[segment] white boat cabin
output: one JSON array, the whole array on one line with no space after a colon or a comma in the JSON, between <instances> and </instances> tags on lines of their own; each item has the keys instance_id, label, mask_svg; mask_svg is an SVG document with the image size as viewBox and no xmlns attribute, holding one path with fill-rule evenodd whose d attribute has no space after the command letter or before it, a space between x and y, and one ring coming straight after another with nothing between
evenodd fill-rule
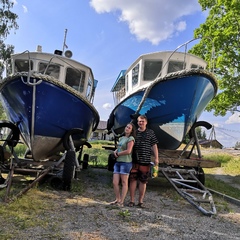
<instances>
[{"instance_id":1,"label":"white boat cabin","mask_svg":"<svg viewBox=\"0 0 240 240\"><path fill-rule=\"evenodd\" d=\"M12 68L9 74L15 74L19 72L23 72L36 73L48 75L53 77L57 80L70 86L77 91L90 102L93 102L94 94L96 86L98 81L93 79L94 77L91 69L85 65L78 62L67 57L62 56L62 52L58 50L55 51L54 54L44 53L39 50L35 52L30 52L26 51L22 53L18 54L13 54L11 57L11 64Z\"/></svg>"},{"instance_id":2,"label":"white boat cabin","mask_svg":"<svg viewBox=\"0 0 240 240\"><path fill-rule=\"evenodd\" d=\"M115 106L124 99L133 93L142 88L144 88L151 84L155 80L166 75L166 74L179 71L185 69L206 69L207 64L204 60L198 57L188 53L177 52L167 51L159 52L141 55L127 70L122 70L118 76L111 90L112 93L113 91L113 95Z\"/></svg>"}]
</instances>

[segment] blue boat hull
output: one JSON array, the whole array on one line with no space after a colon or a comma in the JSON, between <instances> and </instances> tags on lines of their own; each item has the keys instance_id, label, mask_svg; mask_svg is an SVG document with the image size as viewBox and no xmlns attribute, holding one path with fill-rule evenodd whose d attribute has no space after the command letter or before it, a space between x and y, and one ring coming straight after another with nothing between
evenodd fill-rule
<instances>
[{"instance_id":1,"label":"blue boat hull","mask_svg":"<svg viewBox=\"0 0 240 240\"><path fill-rule=\"evenodd\" d=\"M80 137L78 143L81 144L88 140L88 139L97 126L99 121L99 116L94 107L75 92L70 91L69 86L52 81L46 81L41 78L42 82L38 85L32 86L25 84L20 77L15 77L1 86L1 94L3 105L10 121L17 124L21 133L23 139L27 145L31 152L34 160L38 160L45 159L61 151L64 151L63 142L63 137L67 131L76 128L84 129ZM34 82L33 78L30 82Z\"/></svg>"},{"instance_id":2,"label":"blue boat hull","mask_svg":"<svg viewBox=\"0 0 240 240\"><path fill-rule=\"evenodd\" d=\"M215 95L217 90L216 82L212 77L205 74L195 74L193 75L181 76L162 79L154 84L146 98L138 114L145 115L148 119L148 127L154 130L159 142L158 147L161 149L166 149L175 150L180 146L184 138L205 108ZM136 118L132 117L136 112L146 89L144 89L134 93L117 105L112 112L108 120L108 130L113 129L115 133L119 134L122 133L126 124L133 120L136 124Z\"/></svg>"}]
</instances>

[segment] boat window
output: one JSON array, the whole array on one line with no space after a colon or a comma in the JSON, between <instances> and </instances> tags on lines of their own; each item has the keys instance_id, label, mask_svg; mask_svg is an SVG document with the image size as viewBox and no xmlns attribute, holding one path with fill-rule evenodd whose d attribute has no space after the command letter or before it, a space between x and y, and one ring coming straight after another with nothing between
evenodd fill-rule
<instances>
[{"instance_id":1,"label":"boat window","mask_svg":"<svg viewBox=\"0 0 240 240\"><path fill-rule=\"evenodd\" d=\"M28 60L16 59L15 61L15 65L14 72L28 72L28 71L33 69L33 63L30 59L30 61ZM30 67L32 69L29 69L29 65Z\"/></svg>"},{"instance_id":2,"label":"boat window","mask_svg":"<svg viewBox=\"0 0 240 240\"><path fill-rule=\"evenodd\" d=\"M204 69L202 66L195 64L191 64L191 69Z\"/></svg>"},{"instance_id":3,"label":"boat window","mask_svg":"<svg viewBox=\"0 0 240 240\"><path fill-rule=\"evenodd\" d=\"M127 74L125 78L126 80L126 90L128 93L128 76Z\"/></svg>"},{"instance_id":4,"label":"boat window","mask_svg":"<svg viewBox=\"0 0 240 240\"><path fill-rule=\"evenodd\" d=\"M162 68L162 61L146 60L144 63L144 80L146 81L150 81L155 79L161 70Z\"/></svg>"},{"instance_id":5,"label":"boat window","mask_svg":"<svg viewBox=\"0 0 240 240\"><path fill-rule=\"evenodd\" d=\"M133 86L137 85L138 81L139 71L139 64L137 64L132 70L132 86Z\"/></svg>"},{"instance_id":6,"label":"boat window","mask_svg":"<svg viewBox=\"0 0 240 240\"><path fill-rule=\"evenodd\" d=\"M87 89L86 96L88 100L91 100L92 87L93 81L91 77L89 75Z\"/></svg>"},{"instance_id":7,"label":"boat window","mask_svg":"<svg viewBox=\"0 0 240 240\"><path fill-rule=\"evenodd\" d=\"M184 62L176 61L169 61L168 69L168 73L179 71L185 69L186 64Z\"/></svg>"},{"instance_id":8,"label":"boat window","mask_svg":"<svg viewBox=\"0 0 240 240\"><path fill-rule=\"evenodd\" d=\"M45 74L53 77L57 79L59 79L60 69L60 65L54 64L49 64L49 65L46 63L40 62L39 65L39 73Z\"/></svg>"},{"instance_id":9,"label":"boat window","mask_svg":"<svg viewBox=\"0 0 240 240\"><path fill-rule=\"evenodd\" d=\"M83 71L71 68L67 68L66 74L66 78L65 83L70 86L74 88L76 90L80 92L82 92L84 91L85 79L85 71Z\"/></svg>"}]
</instances>

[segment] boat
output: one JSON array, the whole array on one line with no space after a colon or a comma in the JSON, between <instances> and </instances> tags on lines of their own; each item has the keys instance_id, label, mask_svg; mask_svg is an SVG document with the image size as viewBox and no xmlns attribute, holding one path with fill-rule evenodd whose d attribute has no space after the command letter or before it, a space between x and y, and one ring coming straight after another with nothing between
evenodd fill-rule
<instances>
[{"instance_id":1,"label":"boat","mask_svg":"<svg viewBox=\"0 0 240 240\"><path fill-rule=\"evenodd\" d=\"M145 115L148 120L148 127L154 131L158 139L158 145L159 149L164 149L175 150L180 146L186 136L197 121L209 102L213 99L217 92L218 88L216 78L210 71L206 70L208 63L199 57L189 53L178 51L181 47L185 46L193 40L183 44L173 51L163 51L145 54L138 57L130 66L127 70L121 70L111 90L113 97L115 106L110 115L107 122L107 130L118 136L124 131L124 127L130 122L136 123L138 115Z\"/></svg>"},{"instance_id":2,"label":"boat","mask_svg":"<svg viewBox=\"0 0 240 240\"><path fill-rule=\"evenodd\" d=\"M0 81L0 87L1 101L4 109L7 115L8 121L0 121L0 127L9 127L14 133L11 140L17 142L19 141L18 130L20 135L20 139L27 145L28 153L34 161L39 161L51 158L53 156L66 150L71 150L78 149L87 142L92 132L96 129L99 122L99 115L93 104L95 92L98 81L95 79L91 68L84 64L72 59L72 52L68 50L64 52L60 50L55 50L54 53L46 53L42 51L42 47L38 46L36 51L31 52L27 51L17 54L11 55L11 68L8 68L7 75L4 79Z\"/></svg>"}]
</instances>

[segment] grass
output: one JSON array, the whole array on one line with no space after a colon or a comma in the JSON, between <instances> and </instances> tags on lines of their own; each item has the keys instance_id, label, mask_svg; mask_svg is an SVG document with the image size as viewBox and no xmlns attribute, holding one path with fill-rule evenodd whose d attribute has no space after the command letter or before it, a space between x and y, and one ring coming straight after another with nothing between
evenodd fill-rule
<instances>
[{"instance_id":1,"label":"grass","mask_svg":"<svg viewBox=\"0 0 240 240\"><path fill-rule=\"evenodd\" d=\"M238 156L233 156L229 154L205 154L204 158L215 161L219 161L221 164L221 170L219 174L222 174L231 176L231 180L233 184L236 183L240 184L240 157ZM235 198L240 199L240 190L236 188L233 187L229 184L224 181L217 179L214 175L219 173L216 173L217 169L206 168L208 169L204 169L206 180L206 184L205 182L206 187L211 188L217 191Z\"/></svg>"},{"instance_id":2,"label":"grass","mask_svg":"<svg viewBox=\"0 0 240 240\"><path fill-rule=\"evenodd\" d=\"M16 151L17 156L22 157L24 156L26 151L27 147L25 144L21 143L17 144L17 145L14 149L15 153Z\"/></svg>"},{"instance_id":3,"label":"grass","mask_svg":"<svg viewBox=\"0 0 240 240\"><path fill-rule=\"evenodd\" d=\"M51 201L52 197L47 192L43 192L36 188L32 188L30 194L27 194L8 204L2 202L0 205L0 218L2 223L4 222L3 226L0 231L0 238L4 240L5 239L13 239L18 237L18 233L23 230L39 226L46 227L49 223L40 216L46 212L51 210L55 207L53 201ZM7 229L5 230L4 226L8 226L10 225L11 229ZM1 190L1 195L3 192Z\"/></svg>"},{"instance_id":4,"label":"grass","mask_svg":"<svg viewBox=\"0 0 240 240\"><path fill-rule=\"evenodd\" d=\"M90 156L97 156L97 166L100 167L105 167L107 166L108 156L110 154L111 150L108 151L103 148L103 146L110 146L114 143L110 141L94 141L90 142L93 148L85 148L83 149L83 153L82 157L84 154L88 154ZM93 162L89 162L90 165L93 165Z\"/></svg>"},{"instance_id":5,"label":"grass","mask_svg":"<svg viewBox=\"0 0 240 240\"><path fill-rule=\"evenodd\" d=\"M232 175L236 175L240 174L240 157L238 156L233 156L229 154L207 154L203 157L210 160L217 161L221 163L221 166L225 173L228 174Z\"/></svg>"},{"instance_id":6,"label":"grass","mask_svg":"<svg viewBox=\"0 0 240 240\"><path fill-rule=\"evenodd\" d=\"M214 178L214 176L207 174L205 174L205 180L206 178L205 185L206 187L217 191L221 193L232 197L238 199L240 199L240 190L231 186L227 183L221 180Z\"/></svg>"}]
</instances>

